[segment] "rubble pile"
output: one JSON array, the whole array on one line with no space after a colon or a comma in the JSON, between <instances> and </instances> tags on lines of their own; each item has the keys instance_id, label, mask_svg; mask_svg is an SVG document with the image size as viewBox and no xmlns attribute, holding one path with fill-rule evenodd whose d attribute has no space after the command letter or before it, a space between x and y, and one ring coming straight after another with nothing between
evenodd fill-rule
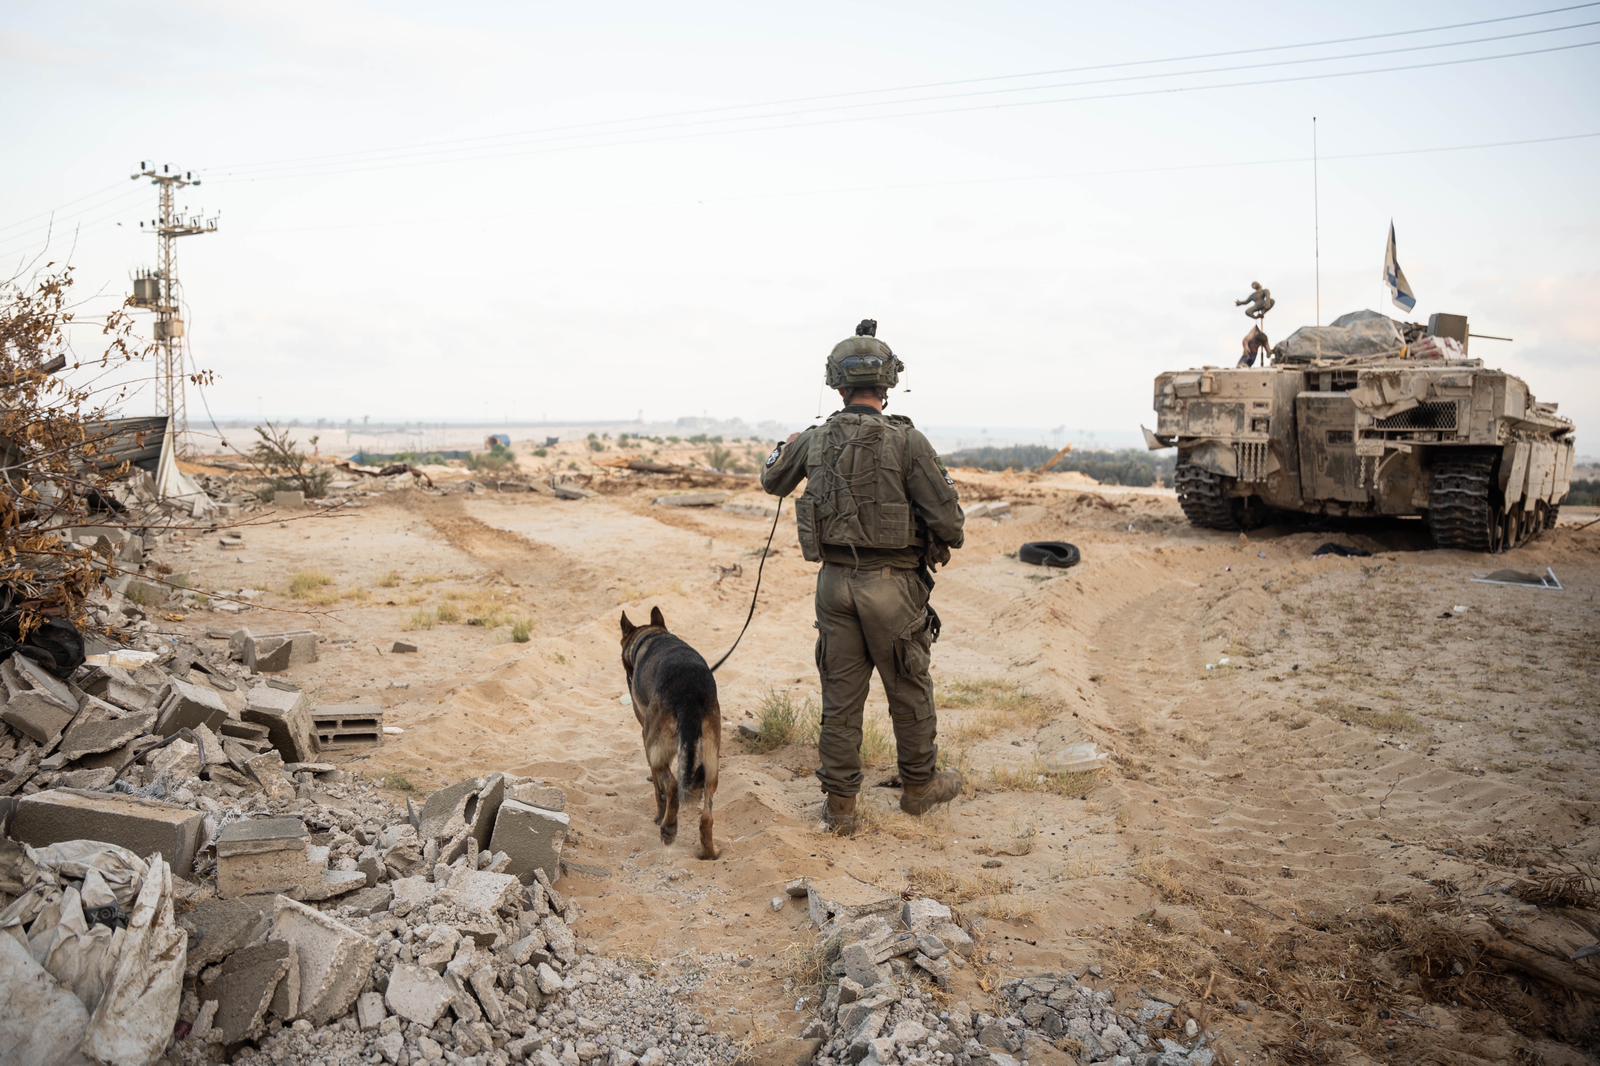
<instances>
[{"instance_id":1,"label":"rubble pile","mask_svg":"<svg viewBox=\"0 0 1600 1066\"><path fill-rule=\"evenodd\" d=\"M819 1066L1012 1066L1027 1062L1105 1064L1109 1066L1212 1066L1216 1056L1192 1019L1179 1029L1176 1007L1159 999L1145 998L1132 1018L1117 1014L1112 990L1093 988L1071 975L1030 977L1003 986L1004 1002L1011 1012L1001 1017L973 1009L964 1001L947 1002L950 972L974 956L975 943L947 905L927 897L905 901L852 878L831 878L823 882L790 884L789 895L805 897L819 932L827 982L818 1015L805 1034L823 1041L814 1061Z\"/></svg>"},{"instance_id":2,"label":"rubble pile","mask_svg":"<svg viewBox=\"0 0 1600 1066\"><path fill-rule=\"evenodd\" d=\"M381 710L356 704L313 709L301 690L259 670L284 670L316 656L317 637L304 631L261 636L242 629L215 655L185 643L97 654L63 679L19 654L0 663L0 1002L29 1006L0 1025L0 1042L28 1048L31 1061L69 1060L79 1052L97 1061L152 1062L164 1054L192 1064L238 1058L253 1044L259 1062L548 1063L732 1062L732 1046L711 1035L686 998L690 986L581 957L570 923L576 911L557 888L570 821L563 792L541 782L497 773L466 779L402 810L325 758L325 750L382 741Z\"/></svg>"}]
</instances>

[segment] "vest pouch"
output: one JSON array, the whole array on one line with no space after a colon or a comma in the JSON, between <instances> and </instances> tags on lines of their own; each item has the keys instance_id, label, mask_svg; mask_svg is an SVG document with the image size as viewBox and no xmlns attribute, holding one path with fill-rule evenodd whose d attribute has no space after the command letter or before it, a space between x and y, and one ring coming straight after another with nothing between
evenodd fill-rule
<instances>
[{"instance_id":1,"label":"vest pouch","mask_svg":"<svg viewBox=\"0 0 1600 1066\"><path fill-rule=\"evenodd\" d=\"M816 502L808 492L794 500L798 538L803 558L809 562L820 562L823 558L816 522Z\"/></svg>"},{"instance_id":2,"label":"vest pouch","mask_svg":"<svg viewBox=\"0 0 1600 1066\"><path fill-rule=\"evenodd\" d=\"M912 546L916 541L915 531L912 525L910 505L906 503L879 503L876 508L877 514L877 528L869 533L871 546L886 549L897 549Z\"/></svg>"}]
</instances>

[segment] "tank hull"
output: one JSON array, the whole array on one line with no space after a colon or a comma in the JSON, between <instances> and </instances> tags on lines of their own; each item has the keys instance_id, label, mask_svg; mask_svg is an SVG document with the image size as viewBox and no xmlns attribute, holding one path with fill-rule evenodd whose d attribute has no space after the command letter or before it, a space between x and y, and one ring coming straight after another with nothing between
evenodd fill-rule
<instances>
[{"instance_id":1,"label":"tank hull","mask_svg":"<svg viewBox=\"0 0 1600 1066\"><path fill-rule=\"evenodd\" d=\"M1235 369L1213 368L1163 373L1155 381L1156 428L1151 446L1177 446L1181 503L1187 482L1194 501L1184 509L1197 524L1238 529L1269 510L1329 515L1425 516L1447 503L1462 522L1470 501L1472 527L1501 527L1482 547L1489 551L1524 540L1547 526L1569 489L1574 456L1573 425L1550 405L1536 403L1522 379L1471 361L1422 361L1397 358ZM1481 536L1442 533L1454 520L1435 527L1435 537L1449 546L1478 546ZM1484 484L1486 519L1463 493L1475 490ZM1224 497L1237 519L1232 527L1222 521Z\"/></svg>"}]
</instances>

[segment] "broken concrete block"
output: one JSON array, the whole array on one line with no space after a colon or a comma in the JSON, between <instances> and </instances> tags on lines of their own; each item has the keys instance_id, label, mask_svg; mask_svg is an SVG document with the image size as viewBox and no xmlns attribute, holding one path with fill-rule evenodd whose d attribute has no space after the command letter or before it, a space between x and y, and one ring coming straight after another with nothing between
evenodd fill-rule
<instances>
[{"instance_id":1,"label":"broken concrete block","mask_svg":"<svg viewBox=\"0 0 1600 1066\"><path fill-rule=\"evenodd\" d=\"M145 713L110 720L74 724L65 734L58 750L70 760L75 760L85 755L113 751L148 731L157 717L152 713Z\"/></svg>"},{"instance_id":2,"label":"broken concrete block","mask_svg":"<svg viewBox=\"0 0 1600 1066\"><path fill-rule=\"evenodd\" d=\"M84 792L66 789L51 789L20 798L9 829L13 838L36 847L71 840L85 839L117 844L143 857L158 851L180 876L191 871L199 843L204 812L160 802L116 794Z\"/></svg>"},{"instance_id":3,"label":"broken concrete block","mask_svg":"<svg viewBox=\"0 0 1600 1066\"><path fill-rule=\"evenodd\" d=\"M317 648L319 638L310 630L298 630L269 635L247 635L243 641L243 661L249 669L263 673L281 672L294 666L317 662L318 656Z\"/></svg>"},{"instance_id":4,"label":"broken concrete block","mask_svg":"<svg viewBox=\"0 0 1600 1066\"><path fill-rule=\"evenodd\" d=\"M930 898L916 898L905 902L902 908L901 919L907 929L922 931L930 930L935 926L951 920L952 913L949 907L938 901Z\"/></svg>"},{"instance_id":5,"label":"broken concrete block","mask_svg":"<svg viewBox=\"0 0 1600 1066\"><path fill-rule=\"evenodd\" d=\"M409 963L397 964L390 977L384 1000L390 1010L401 1017L427 1028L432 1028L443 1014L455 994L451 984L433 970Z\"/></svg>"},{"instance_id":6,"label":"broken concrete block","mask_svg":"<svg viewBox=\"0 0 1600 1066\"><path fill-rule=\"evenodd\" d=\"M273 911L271 905L260 900L237 900L213 899L200 902L180 917L179 922L189 935L186 971L191 976L198 974L204 968L220 961L247 945L260 940L270 926Z\"/></svg>"},{"instance_id":7,"label":"broken concrete block","mask_svg":"<svg viewBox=\"0 0 1600 1066\"><path fill-rule=\"evenodd\" d=\"M25 692L33 692L54 702L59 706L75 710L78 705L77 698L69 685L49 672L25 654L16 654L0 663L0 682L3 682L9 696L14 697Z\"/></svg>"},{"instance_id":8,"label":"broken concrete block","mask_svg":"<svg viewBox=\"0 0 1600 1066\"><path fill-rule=\"evenodd\" d=\"M311 718L320 751L347 748L381 746L383 738L383 709L375 704L350 703L324 705L311 712Z\"/></svg>"},{"instance_id":9,"label":"broken concrete block","mask_svg":"<svg viewBox=\"0 0 1600 1066\"><path fill-rule=\"evenodd\" d=\"M172 678L168 694L161 704L154 731L161 736L170 736L182 729L204 725L214 732L228 716L226 707L219 693L209 688Z\"/></svg>"},{"instance_id":10,"label":"broken concrete block","mask_svg":"<svg viewBox=\"0 0 1600 1066\"><path fill-rule=\"evenodd\" d=\"M308 856L308 833L300 819L293 817L247 819L233 822L222 828L215 840L218 894L225 899L248 895L278 893L296 896L309 885L321 881L323 870L312 865Z\"/></svg>"},{"instance_id":11,"label":"broken concrete block","mask_svg":"<svg viewBox=\"0 0 1600 1066\"><path fill-rule=\"evenodd\" d=\"M81 685L84 692L132 712L139 713L150 709L150 704L155 694L155 689L138 681L132 673L120 667L106 665L86 668L91 672Z\"/></svg>"},{"instance_id":12,"label":"broken concrete block","mask_svg":"<svg viewBox=\"0 0 1600 1066\"><path fill-rule=\"evenodd\" d=\"M305 494L303 490L280 490L274 492L272 498L273 505L280 508L302 508L305 504Z\"/></svg>"},{"instance_id":13,"label":"broken concrete block","mask_svg":"<svg viewBox=\"0 0 1600 1066\"><path fill-rule=\"evenodd\" d=\"M384 995L377 992L363 992L357 1000L357 1017L358 1025L361 1030L369 1030L377 1028L388 1014L384 1004Z\"/></svg>"},{"instance_id":14,"label":"broken concrete block","mask_svg":"<svg viewBox=\"0 0 1600 1066\"><path fill-rule=\"evenodd\" d=\"M246 705L241 716L244 722L266 728L269 741L288 762L303 762L313 758L317 752L317 741L310 714L301 691L263 683L253 687L247 692Z\"/></svg>"},{"instance_id":15,"label":"broken concrete block","mask_svg":"<svg viewBox=\"0 0 1600 1066\"><path fill-rule=\"evenodd\" d=\"M507 798L555 812L562 812L566 810L566 794L559 788L536 781L519 781L511 784L507 792Z\"/></svg>"},{"instance_id":16,"label":"broken concrete block","mask_svg":"<svg viewBox=\"0 0 1600 1066\"><path fill-rule=\"evenodd\" d=\"M419 832L422 837L453 841L468 835L476 841L480 849L489 847L496 818L506 792L504 774L492 774L482 778L469 778L433 793L424 804L419 816Z\"/></svg>"},{"instance_id":17,"label":"broken concrete block","mask_svg":"<svg viewBox=\"0 0 1600 1066\"><path fill-rule=\"evenodd\" d=\"M561 850L570 826L570 817L563 812L549 810L513 799L507 799L500 804L489 846L494 851L507 853L511 859L506 871L525 882L533 879L535 869L542 869L552 882L559 879Z\"/></svg>"},{"instance_id":18,"label":"broken concrete block","mask_svg":"<svg viewBox=\"0 0 1600 1066\"><path fill-rule=\"evenodd\" d=\"M52 745L73 721L75 712L64 709L47 700L31 694L23 694L13 698L0 713L0 720L20 734L46 746Z\"/></svg>"},{"instance_id":19,"label":"broken concrete block","mask_svg":"<svg viewBox=\"0 0 1600 1066\"><path fill-rule=\"evenodd\" d=\"M198 994L201 1001L215 1001L219 1006L212 1024L221 1031L223 1044L230 1045L259 1035L274 994L279 984L295 962L293 949L287 943L271 940L236 951L217 967L215 976L199 985Z\"/></svg>"},{"instance_id":20,"label":"broken concrete block","mask_svg":"<svg viewBox=\"0 0 1600 1066\"><path fill-rule=\"evenodd\" d=\"M270 936L293 945L299 957L299 1001L295 1016L309 1019L313 1025L322 1025L348 1012L358 996L366 987L377 946L357 931L305 905L280 896Z\"/></svg>"},{"instance_id":21,"label":"broken concrete block","mask_svg":"<svg viewBox=\"0 0 1600 1066\"><path fill-rule=\"evenodd\" d=\"M500 911L514 907L521 895L521 884L515 876L472 869L462 869L452 876L442 895L443 899L466 911L491 918Z\"/></svg>"},{"instance_id":22,"label":"broken concrete block","mask_svg":"<svg viewBox=\"0 0 1600 1066\"><path fill-rule=\"evenodd\" d=\"M811 919L819 928L831 921L842 923L868 916L892 914L900 908L899 894L889 893L847 875L808 882L808 907Z\"/></svg>"}]
</instances>

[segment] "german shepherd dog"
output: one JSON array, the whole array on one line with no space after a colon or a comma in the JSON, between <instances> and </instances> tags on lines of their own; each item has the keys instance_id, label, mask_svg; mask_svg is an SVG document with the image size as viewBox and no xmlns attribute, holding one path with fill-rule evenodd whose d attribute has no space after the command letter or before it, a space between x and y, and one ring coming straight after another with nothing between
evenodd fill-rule
<instances>
[{"instance_id":1,"label":"german shepherd dog","mask_svg":"<svg viewBox=\"0 0 1600 1066\"><path fill-rule=\"evenodd\" d=\"M668 632L660 608L652 607L649 625L635 626L624 611L621 617L622 659L634 711L642 729L644 749L655 791L660 839L665 846L673 843L677 834L680 794L702 787L699 858L709 860L720 857L713 841L713 798L717 788L721 730L720 708L715 680L703 657L685 642ZM677 773L672 770L676 755Z\"/></svg>"}]
</instances>

